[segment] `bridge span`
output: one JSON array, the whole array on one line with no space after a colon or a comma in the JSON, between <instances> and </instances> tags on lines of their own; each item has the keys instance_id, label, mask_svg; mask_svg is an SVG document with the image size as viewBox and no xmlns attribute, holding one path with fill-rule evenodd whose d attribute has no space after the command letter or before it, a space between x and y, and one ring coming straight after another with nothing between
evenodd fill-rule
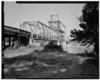
<instances>
[{"instance_id":1,"label":"bridge span","mask_svg":"<svg viewBox=\"0 0 100 80\"><path fill-rule=\"evenodd\" d=\"M53 41L57 43L58 44L59 44L64 41L65 41L65 27L60 20L56 19L53 19L51 15L51 20L47 23L50 25L47 25L43 23L40 21L26 21L21 24L20 23L20 28L18 29L19 28L14 28L7 26L2 27L4 28L3 35L4 35L3 38L2 42L3 46L3 48L9 47L10 46L14 46L12 45L17 44L17 46L24 45L32 45L36 43L36 42L40 42L44 43L44 41L49 41L47 42Z\"/></svg>"}]
</instances>

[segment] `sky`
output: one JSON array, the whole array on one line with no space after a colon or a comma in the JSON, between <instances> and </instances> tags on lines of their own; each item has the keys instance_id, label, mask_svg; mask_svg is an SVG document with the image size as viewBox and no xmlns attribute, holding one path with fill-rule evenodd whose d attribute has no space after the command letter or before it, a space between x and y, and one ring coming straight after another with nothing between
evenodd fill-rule
<instances>
[{"instance_id":1,"label":"sky","mask_svg":"<svg viewBox=\"0 0 100 80\"><path fill-rule=\"evenodd\" d=\"M4 23L5 25L13 27L18 28L20 27L20 23L21 24L25 21L40 21L47 25L48 25L48 21L50 20L50 15L54 14L58 14L59 16L60 21L65 25L66 25L66 29L65 29L67 37L68 36L70 35L70 30L71 30L75 28L77 28L78 30L79 26L79 20L77 18L82 15L82 9L84 5L84 4L73 3L59 4L18 4L15 2L11 1L7 2L7 0L4 5Z\"/></svg>"}]
</instances>

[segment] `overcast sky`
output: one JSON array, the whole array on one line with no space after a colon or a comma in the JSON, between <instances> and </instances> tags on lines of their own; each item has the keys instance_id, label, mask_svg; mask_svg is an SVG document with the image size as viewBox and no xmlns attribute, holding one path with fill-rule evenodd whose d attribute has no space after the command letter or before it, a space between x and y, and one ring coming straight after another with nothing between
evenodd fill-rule
<instances>
[{"instance_id":1,"label":"overcast sky","mask_svg":"<svg viewBox=\"0 0 100 80\"><path fill-rule=\"evenodd\" d=\"M5 18L5 25L12 26L10 27L15 27L19 28L19 25L25 21L34 21L34 20L38 21L38 20L42 22L47 25L48 25L48 21L50 20L50 15L53 14L58 14L59 16L59 18L64 25L66 25L66 34L68 35L70 34L70 30L74 28L78 28L79 26L79 22L77 18L78 17L82 15L82 9L84 4L79 4L73 3L75 4L71 3L73 4L69 3L71 4L68 3L64 4L16 4L15 2L9 1L10 2L5 2L4 6Z\"/></svg>"}]
</instances>

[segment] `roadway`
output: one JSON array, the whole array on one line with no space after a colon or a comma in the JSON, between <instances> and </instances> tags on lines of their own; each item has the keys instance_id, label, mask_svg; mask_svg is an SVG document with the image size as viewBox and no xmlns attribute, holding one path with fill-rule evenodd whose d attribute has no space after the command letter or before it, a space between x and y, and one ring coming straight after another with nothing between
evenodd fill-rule
<instances>
[{"instance_id":1,"label":"roadway","mask_svg":"<svg viewBox=\"0 0 100 80\"><path fill-rule=\"evenodd\" d=\"M98 65L96 65L95 60L94 58L90 57L84 57L79 55L73 54L68 54L67 52L59 51L41 51L42 49L38 51L39 50L35 51L34 52L34 48L32 47L31 47L29 53L29 54L17 56L8 57L6 56L3 61L3 78L6 79L30 79L28 78L32 79L39 78L37 79L42 78L54 78L59 79L57 78L64 79L62 78L73 79L91 79L98 78ZM18 54L21 54L21 51L25 51L24 52L29 50L28 48L21 48ZM32 50L33 48L33 52Z\"/></svg>"}]
</instances>

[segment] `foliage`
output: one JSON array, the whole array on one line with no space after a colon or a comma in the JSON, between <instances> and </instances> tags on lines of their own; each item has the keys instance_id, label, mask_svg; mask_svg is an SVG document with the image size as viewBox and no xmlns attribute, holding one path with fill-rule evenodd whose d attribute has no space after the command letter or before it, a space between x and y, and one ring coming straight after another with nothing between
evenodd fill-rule
<instances>
[{"instance_id":1,"label":"foliage","mask_svg":"<svg viewBox=\"0 0 100 80\"><path fill-rule=\"evenodd\" d=\"M90 44L95 44L95 49L94 49L96 53L98 53L99 41L99 3L97 2L93 2L89 3L86 3L84 7L83 6L82 15L79 19L80 21L80 27L84 30L75 30L77 29L71 30L71 35L69 36L73 37L73 40L81 41L85 41L85 42L89 41Z\"/></svg>"}]
</instances>

